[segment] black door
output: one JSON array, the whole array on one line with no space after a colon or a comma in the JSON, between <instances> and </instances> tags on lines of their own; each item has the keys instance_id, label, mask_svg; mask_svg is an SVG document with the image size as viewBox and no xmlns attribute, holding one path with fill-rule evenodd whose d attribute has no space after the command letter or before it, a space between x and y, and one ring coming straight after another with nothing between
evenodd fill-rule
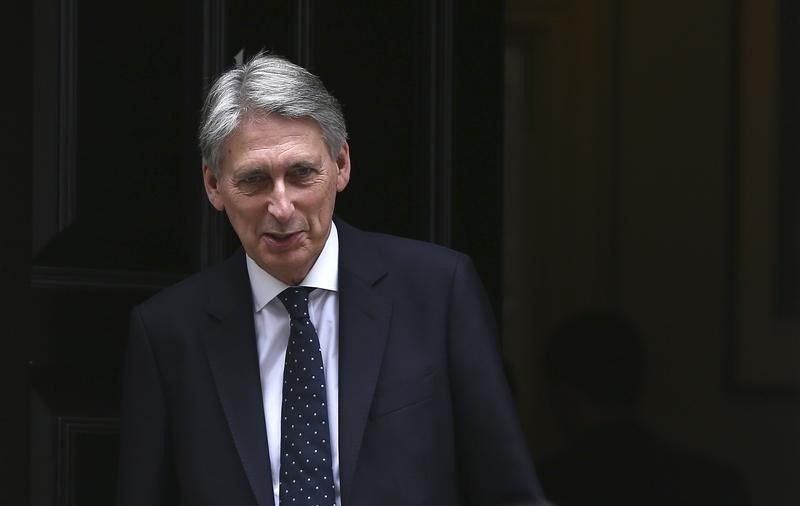
<instances>
[{"instance_id":1,"label":"black door","mask_svg":"<svg viewBox=\"0 0 800 506\"><path fill-rule=\"evenodd\" d=\"M225 218L209 208L202 190L195 134L203 91L216 74L261 49L274 50L317 72L343 104L350 132L354 179L337 204L338 214L357 226L448 244L473 255L495 302L499 292L502 42L502 2L430 0L371 2L273 1L37 0L30 6L6 6L2 23L6 94L3 128L5 195L1 200L0 323L0 504L69 505L107 505L113 502L116 463L120 367L131 306L190 273L223 259L237 244Z\"/></svg>"}]
</instances>

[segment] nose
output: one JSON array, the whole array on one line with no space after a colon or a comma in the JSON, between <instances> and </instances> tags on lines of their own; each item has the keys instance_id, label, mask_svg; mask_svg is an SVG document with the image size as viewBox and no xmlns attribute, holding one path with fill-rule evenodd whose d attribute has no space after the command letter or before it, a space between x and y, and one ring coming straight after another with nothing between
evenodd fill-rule
<instances>
[{"instance_id":1,"label":"nose","mask_svg":"<svg viewBox=\"0 0 800 506\"><path fill-rule=\"evenodd\" d=\"M274 183L273 188L268 197L267 206L267 212L273 216L279 221L287 221L291 216L293 212L293 206L292 201L283 180L279 180Z\"/></svg>"}]
</instances>

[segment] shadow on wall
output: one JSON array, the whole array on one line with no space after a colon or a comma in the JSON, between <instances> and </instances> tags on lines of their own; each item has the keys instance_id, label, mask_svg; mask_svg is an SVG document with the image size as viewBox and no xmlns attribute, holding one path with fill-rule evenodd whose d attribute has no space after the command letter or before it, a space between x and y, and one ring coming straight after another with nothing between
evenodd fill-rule
<instances>
[{"instance_id":1,"label":"shadow on wall","mask_svg":"<svg viewBox=\"0 0 800 506\"><path fill-rule=\"evenodd\" d=\"M538 463L537 468L546 496L557 506L644 506L748 506L747 492L740 478L735 472L694 453L684 450L658 438L642 421L639 414L646 373L645 355L641 338L628 322L612 313L596 312L580 315L563 322L549 339L545 356L546 380L556 420L566 437L566 450L561 454Z\"/></svg>"}]
</instances>

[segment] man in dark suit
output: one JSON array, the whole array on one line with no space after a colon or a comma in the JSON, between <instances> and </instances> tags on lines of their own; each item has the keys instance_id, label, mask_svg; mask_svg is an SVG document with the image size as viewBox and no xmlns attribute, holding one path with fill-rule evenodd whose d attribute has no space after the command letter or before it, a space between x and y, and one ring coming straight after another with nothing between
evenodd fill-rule
<instances>
[{"instance_id":1,"label":"man in dark suit","mask_svg":"<svg viewBox=\"0 0 800 506\"><path fill-rule=\"evenodd\" d=\"M212 206L227 214L244 248L225 262L164 291L133 310L125 372L119 505L252 505L319 504L352 506L415 505L500 505L539 504L541 493L514 411L497 350L494 320L478 277L467 256L434 245L360 231L333 217L336 194L347 186L350 176L349 150L341 108L315 76L279 57L261 54L217 79L204 105L200 136L205 187Z\"/></svg>"}]
</instances>

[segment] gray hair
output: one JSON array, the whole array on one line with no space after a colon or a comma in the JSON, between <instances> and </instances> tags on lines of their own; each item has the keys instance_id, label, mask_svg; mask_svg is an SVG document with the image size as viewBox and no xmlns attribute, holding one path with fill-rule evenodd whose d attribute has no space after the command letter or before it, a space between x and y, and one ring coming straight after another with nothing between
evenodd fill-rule
<instances>
[{"instance_id":1,"label":"gray hair","mask_svg":"<svg viewBox=\"0 0 800 506\"><path fill-rule=\"evenodd\" d=\"M216 176L220 177L223 144L248 116L262 117L274 113L287 118L311 118L319 125L322 137L332 158L336 159L347 138L346 127L341 107L336 99L331 95L317 76L277 55L260 52L242 66L225 72L215 82L209 91L202 110L199 134L199 144L204 164L208 165Z\"/></svg>"}]
</instances>

